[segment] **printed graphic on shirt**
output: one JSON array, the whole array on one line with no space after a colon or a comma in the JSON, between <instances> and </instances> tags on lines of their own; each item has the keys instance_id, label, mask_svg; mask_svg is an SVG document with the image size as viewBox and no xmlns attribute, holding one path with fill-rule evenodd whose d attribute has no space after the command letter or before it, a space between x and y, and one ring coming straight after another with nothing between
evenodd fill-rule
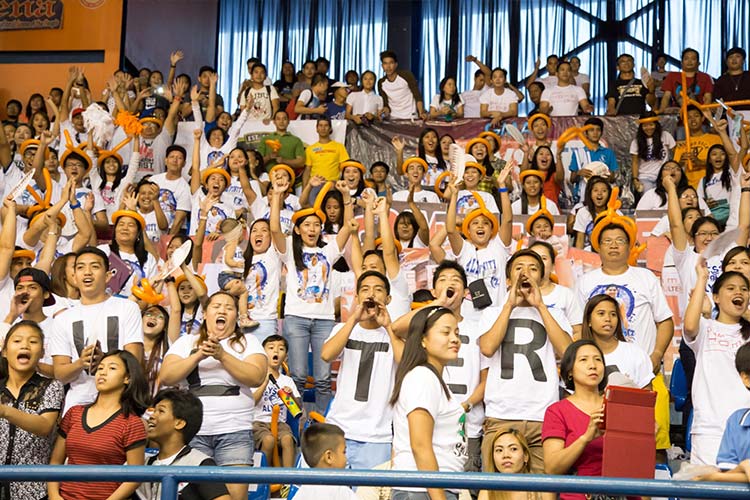
<instances>
[{"instance_id":1,"label":"printed graphic on shirt","mask_svg":"<svg viewBox=\"0 0 750 500\"><path fill-rule=\"evenodd\" d=\"M217 166L221 168L225 168L226 159L224 154L221 150L218 150L208 153L207 158L207 165L212 165L215 167ZM216 161L217 163L220 159L224 158L224 163L217 165L213 165Z\"/></svg>"},{"instance_id":2,"label":"printed graphic on shirt","mask_svg":"<svg viewBox=\"0 0 750 500\"><path fill-rule=\"evenodd\" d=\"M140 158L138 166L138 172L149 174L154 174L154 161L153 140L149 142L141 139L139 150Z\"/></svg>"},{"instance_id":3,"label":"printed graphic on shirt","mask_svg":"<svg viewBox=\"0 0 750 500\"><path fill-rule=\"evenodd\" d=\"M327 300L329 293L329 285L328 276L330 272L331 265L327 260L325 254L321 252L303 253L303 262L306 267L303 271L297 271L297 276L299 285L298 295L301 299L307 302L321 303Z\"/></svg>"},{"instance_id":4,"label":"printed graphic on shirt","mask_svg":"<svg viewBox=\"0 0 750 500\"><path fill-rule=\"evenodd\" d=\"M490 285L492 288L496 288L500 285L498 276L497 275L497 264L495 260L481 261L475 256L468 260L464 267L470 282L480 279L490 277Z\"/></svg>"},{"instance_id":5,"label":"printed graphic on shirt","mask_svg":"<svg viewBox=\"0 0 750 500\"><path fill-rule=\"evenodd\" d=\"M168 221L173 222L176 214L177 208L177 202L175 196L173 192L167 189L159 189L159 202L163 212Z\"/></svg>"},{"instance_id":6,"label":"printed graphic on shirt","mask_svg":"<svg viewBox=\"0 0 750 500\"><path fill-rule=\"evenodd\" d=\"M619 305L623 324L623 333L627 341L634 341L636 334L635 330L631 329L630 325L634 320L633 314L635 306L635 298L631 290L624 286L613 284L597 285L588 297L592 297L599 294L605 294L616 299Z\"/></svg>"},{"instance_id":7,"label":"printed graphic on shirt","mask_svg":"<svg viewBox=\"0 0 750 500\"><path fill-rule=\"evenodd\" d=\"M359 340L349 339L346 344L346 348L361 351L359 366L357 373L357 382L355 390L354 399L361 402L367 402L369 398L369 392L376 352L388 352L390 348L390 344L386 342L364 342Z\"/></svg>"},{"instance_id":8,"label":"printed graphic on shirt","mask_svg":"<svg viewBox=\"0 0 750 500\"><path fill-rule=\"evenodd\" d=\"M465 215L469 213L473 210L480 207L476 199L472 194L461 196L461 197L457 199L456 206L458 215Z\"/></svg>"},{"instance_id":9,"label":"printed graphic on shirt","mask_svg":"<svg viewBox=\"0 0 750 500\"><path fill-rule=\"evenodd\" d=\"M259 261L251 266L246 282L246 283L255 284L248 286L248 310L265 305L267 299L265 289L268 282L268 270L263 262Z\"/></svg>"},{"instance_id":10,"label":"printed graphic on shirt","mask_svg":"<svg viewBox=\"0 0 750 500\"><path fill-rule=\"evenodd\" d=\"M547 335L543 324L531 319L511 318L508 322L507 331L502 343L501 358L501 379L510 380L514 379L515 363L524 359L529 365L535 382L547 382L547 376L544 369L543 361L538 351L544 348L547 342Z\"/></svg>"}]
</instances>

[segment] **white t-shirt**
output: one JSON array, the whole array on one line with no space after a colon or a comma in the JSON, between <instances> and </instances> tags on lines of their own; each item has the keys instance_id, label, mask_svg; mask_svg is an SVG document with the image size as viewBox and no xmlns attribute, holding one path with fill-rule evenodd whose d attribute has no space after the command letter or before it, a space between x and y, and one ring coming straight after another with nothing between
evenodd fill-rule
<instances>
[{"instance_id":1,"label":"white t-shirt","mask_svg":"<svg viewBox=\"0 0 750 500\"><path fill-rule=\"evenodd\" d=\"M422 189L422 190L414 192L414 199L415 203L440 203L440 198L435 192ZM404 190L396 191L392 196L393 201L406 202L408 199L409 193L409 189ZM426 181L424 185L428 185Z\"/></svg>"},{"instance_id":2,"label":"white t-shirt","mask_svg":"<svg viewBox=\"0 0 750 500\"><path fill-rule=\"evenodd\" d=\"M132 273L130 277L121 289L120 294L127 296L131 293L131 289L134 284L139 283L142 278L151 277L156 275L158 263L151 253L147 253L147 259L142 267L136 255L124 252L121 248L119 252L119 257L131 267ZM97 247L109 256L111 252L110 246L105 244Z\"/></svg>"},{"instance_id":3,"label":"white t-shirt","mask_svg":"<svg viewBox=\"0 0 750 500\"><path fill-rule=\"evenodd\" d=\"M522 199L519 198L512 203L511 207L514 214L526 214L530 215L536 213L541 207L539 204L535 205L528 204L526 212L523 212L522 207ZM546 209L553 215L560 215L559 209L557 205L550 199L545 197L546 203Z\"/></svg>"},{"instance_id":4,"label":"white t-shirt","mask_svg":"<svg viewBox=\"0 0 750 500\"><path fill-rule=\"evenodd\" d=\"M231 176L231 182L227 187L222 197L223 199L227 199L228 203L235 212L250 208L249 204L241 185L239 176Z\"/></svg>"},{"instance_id":5,"label":"white t-shirt","mask_svg":"<svg viewBox=\"0 0 750 500\"><path fill-rule=\"evenodd\" d=\"M192 198L189 185L185 179L181 177L174 179L167 179L167 173L163 173L152 176L150 180L158 185L159 189L159 202L170 226L173 224L177 210L190 213L192 208Z\"/></svg>"},{"instance_id":6,"label":"white t-shirt","mask_svg":"<svg viewBox=\"0 0 750 500\"><path fill-rule=\"evenodd\" d=\"M284 200L284 204L280 212L280 222L283 233L291 236L293 225L291 220L295 211L301 210L300 203L297 196L290 194ZM270 220L270 207L268 198L258 195L250 207L250 212L253 216L253 220L262 219Z\"/></svg>"},{"instance_id":7,"label":"white t-shirt","mask_svg":"<svg viewBox=\"0 0 750 500\"><path fill-rule=\"evenodd\" d=\"M505 264L510 255L509 249L505 247L499 238L495 237L490 240L488 246L482 249L478 249L468 240L464 241L460 252L456 259L465 269L469 285L475 281L482 279L487 289L493 305L499 305L506 295L506 281ZM461 309L465 316L466 307ZM471 301L466 301L467 305ZM477 310L474 314L478 314Z\"/></svg>"},{"instance_id":8,"label":"white t-shirt","mask_svg":"<svg viewBox=\"0 0 750 500\"><path fill-rule=\"evenodd\" d=\"M515 307L512 311L505 336L498 350L489 358L483 357L483 368L489 368L485 394L485 412L487 417L508 420L526 420L542 422L547 407L559 399L558 385L559 381L554 349L549 339L541 315L534 307ZM480 331L488 332L499 316L504 304L483 311ZM573 330L565 318L554 309L548 310L562 329L570 334Z\"/></svg>"},{"instance_id":9,"label":"white t-shirt","mask_svg":"<svg viewBox=\"0 0 750 500\"><path fill-rule=\"evenodd\" d=\"M727 419L735 410L750 407L750 394L743 384L741 379L735 368L735 357L738 349L748 341L742 338L739 324L732 325L720 323L715 320L700 317L699 334L692 340L684 337L686 344L695 352L696 366L692 389L692 396L694 411L692 433L722 437Z\"/></svg>"},{"instance_id":10,"label":"white t-shirt","mask_svg":"<svg viewBox=\"0 0 750 500\"><path fill-rule=\"evenodd\" d=\"M464 108L464 118L480 118L480 99L483 93L492 88L488 84L482 90L470 90L462 93L461 97L465 103Z\"/></svg>"},{"instance_id":11,"label":"white t-shirt","mask_svg":"<svg viewBox=\"0 0 750 500\"><path fill-rule=\"evenodd\" d=\"M409 432L408 415L413 411L419 409L427 411L434 421L432 445L440 472L463 472L467 456L467 441L461 420L464 414L460 398L453 396L448 399L439 380L433 371L424 366L418 366L407 373L402 382L399 398L394 408L393 470L418 471L412 451ZM399 488L412 491L425 491L425 488Z\"/></svg>"},{"instance_id":12,"label":"white t-shirt","mask_svg":"<svg viewBox=\"0 0 750 500\"><path fill-rule=\"evenodd\" d=\"M392 83L387 77L382 81L382 91L387 95L391 119L410 119L414 117L416 113L416 102L407 82L403 77L397 75Z\"/></svg>"},{"instance_id":13,"label":"white t-shirt","mask_svg":"<svg viewBox=\"0 0 750 500\"><path fill-rule=\"evenodd\" d=\"M14 280L8 275L0 281L0 320L4 320L10 311L10 306L12 298L15 294Z\"/></svg>"},{"instance_id":14,"label":"white t-shirt","mask_svg":"<svg viewBox=\"0 0 750 500\"><path fill-rule=\"evenodd\" d=\"M681 299L680 303L687 306L691 292L695 287L697 277L695 270L700 254L696 252L693 247L687 246L684 251L680 251L672 246L672 254L674 261L682 287ZM708 280L706 284L706 293L710 301L713 303L713 295L712 291L713 285L716 280L722 273L722 261L725 254L737 244L733 242L721 251L720 255L712 257L706 261L706 266L708 270ZM683 308L680 312L684 312Z\"/></svg>"},{"instance_id":15,"label":"white t-shirt","mask_svg":"<svg viewBox=\"0 0 750 500\"><path fill-rule=\"evenodd\" d=\"M223 192L219 203L213 205L207 215L205 235L218 231L218 226L224 219L236 217L230 198ZM192 196L192 205L196 209L191 211L190 233L191 237L195 235L199 224L199 218L201 215L200 204L206 196L202 189L198 189Z\"/></svg>"},{"instance_id":16,"label":"white t-shirt","mask_svg":"<svg viewBox=\"0 0 750 500\"><path fill-rule=\"evenodd\" d=\"M480 207L475 197L473 196L472 191L466 190L460 190L457 196L456 207L457 214L460 216L468 215L471 211ZM498 214L499 210L495 200L489 192L475 190L474 192L478 193L484 203L487 210L494 214Z\"/></svg>"},{"instance_id":17,"label":"white t-shirt","mask_svg":"<svg viewBox=\"0 0 750 500\"><path fill-rule=\"evenodd\" d=\"M145 213L139 210L138 211L143 217L146 223L145 231L146 235L150 240L156 244L158 244L164 232L159 228L155 209L148 213Z\"/></svg>"},{"instance_id":18,"label":"white t-shirt","mask_svg":"<svg viewBox=\"0 0 750 500\"><path fill-rule=\"evenodd\" d=\"M209 386L228 386L237 388L232 395L212 396L198 396L203 405L203 422L198 435L216 435L246 430L252 427L254 412L254 402L251 388L245 386L228 372L219 361L211 356L199 362L198 367L187 376L186 381L192 390ZM259 341L253 334L242 335L244 340L241 344L232 341L232 337L223 339L219 342L226 353L240 360L244 360L255 354L266 355ZM197 346L198 334L181 336L170 348L165 357L166 360L171 354L185 360Z\"/></svg>"},{"instance_id":19,"label":"white t-shirt","mask_svg":"<svg viewBox=\"0 0 750 500\"><path fill-rule=\"evenodd\" d=\"M257 422L271 423L272 419L273 406L279 406L280 410L278 418L278 422L287 422L288 410L278 394L278 389L286 387L290 388L295 398L300 398L300 394L292 378L281 373L275 378L278 383L278 387L269 381L259 402L255 407L255 416L254 420Z\"/></svg>"},{"instance_id":20,"label":"white t-shirt","mask_svg":"<svg viewBox=\"0 0 750 500\"><path fill-rule=\"evenodd\" d=\"M356 115L361 115L368 113L377 114L377 112L383 108L383 99L373 91L367 92L363 90L361 91L353 92L347 96L346 104L352 106L351 114Z\"/></svg>"},{"instance_id":21,"label":"white t-shirt","mask_svg":"<svg viewBox=\"0 0 750 500\"><path fill-rule=\"evenodd\" d=\"M99 341L103 353L116 349L124 349L128 344L143 344L142 320L139 307L132 301L117 297L111 297L103 302L89 305L81 305L65 310L55 318L56 330L50 337L50 355L55 356L68 356L72 362L78 361L80 353L85 347ZM95 399L97 394L94 377L83 371L70 383L70 389L66 395L64 413L73 406L92 403Z\"/></svg>"},{"instance_id":22,"label":"white t-shirt","mask_svg":"<svg viewBox=\"0 0 750 500\"><path fill-rule=\"evenodd\" d=\"M294 495L295 500L319 500L323 499L330 500L358 500L359 497L350 488L345 486L325 485L317 485L307 484L301 486Z\"/></svg>"},{"instance_id":23,"label":"white t-shirt","mask_svg":"<svg viewBox=\"0 0 750 500\"><path fill-rule=\"evenodd\" d=\"M629 377L639 388L644 388L653 380L654 376L652 369L652 364L649 355L641 347L634 343L619 341L616 349L610 353L605 355L605 362L607 375L617 371Z\"/></svg>"},{"instance_id":24,"label":"white t-shirt","mask_svg":"<svg viewBox=\"0 0 750 500\"><path fill-rule=\"evenodd\" d=\"M570 326L582 324L583 312L583 307L578 296L569 288L565 286L555 284L552 292L542 297L544 303L548 309L554 310L566 318Z\"/></svg>"},{"instance_id":25,"label":"white t-shirt","mask_svg":"<svg viewBox=\"0 0 750 500\"><path fill-rule=\"evenodd\" d=\"M378 443L390 443L392 439L392 406L388 403L392 393L396 367L393 349L390 338L386 330L381 327L373 330L364 328L357 323L352 330L341 354L341 364L338 375L336 393L326 417L326 422L337 425L343 430L347 439L363 442ZM346 324L338 323L332 330L327 340L333 338Z\"/></svg>"},{"instance_id":26,"label":"white t-shirt","mask_svg":"<svg viewBox=\"0 0 750 500\"><path fill-rule=\"evenodd\" d=\"M433 108L439 111L445 106L452 107L456 109L460 106L464 105L463 99L459 94L459 102L454 105L452 101L446 100L440 101L440 94L434 95L429 108Z\"/></svg>"},{"instance_id":27,"label":"white t-shirt","mask_svg":"<svg viewBox=\"0 0 750 500\"><path fill-rule=\"evenodd\" d=\"M277 309L277 303L280 290L282 263L282 258L272 243L267 251L262 254L254 254L245 282L248 293L248 311L254 320L269 319L274 319L278 318Z\"/></svg>"},{"instance_id":28,"label":"white t-shirt","mask_svg":"<svg viewBox=\"0 0 750 500\"><path fill-rule=\"evenodd\" d=\"M448 364L443 373L443 377L451 392L461 404L468 399L479 384L482 358L477 339L483 334L478 321L464 318L458 325L461 343L458 359ZM466 433L468 438L479 438L482 434L482 425L484 421L484 409L483 404L476 404L467 415L466 422Z\"/></svg>"},{"instance_id":29,"label":"white t-shirt","mask_svg":"<svg viewBox=\"0 0 750 500\"><path fill-rule=\"evenodd\" d=\"M673 314L668 304L658 278L648 269L636 267L629 267L627 271L619 275L607 275L600 269L595 269L585 273L578 282L578 293L581 303L585 303L593 296L599 294L613 295L620 305L625 338L629 341L633 341L648 353L652 353L655 346L657 329L656 324L671 318Z\"/></svg>"},{"instance_id":30,"label":"white t-shirt","mask_svg":"<svg viewBox=\"0 0 750 500\"><path fill-rule=\"evenodd\" d=\"M555 85L548 87L542 92L541 99L542 102L547 102L553 107L550 112L550 116L576 116L580 101L587 99L583 88L573 85L569 85L562 87Z\"/></svg>"},{"instance_id":31,"label":"white t-shirt","mask_svg":"<svg viewBox=\"0 0 750 500\"><path fill-rule=\"evenodd\" d=\"M265 86L265 85L260 88L249 87L245 94L245 99L247 100L252 96L253 104L249 111L248 119L253 120L257 120L272 119L272 100L279 99L278 93L273 85ZM269 97L268 89L270 89L270 95Z\"/></svg>"},{"instance_id":32,"label":"white t-shirt","mask_svg":"<svg viewBox=\"0 0 750 500\"><path fill-rule=\"evenodd\" d=\"M512 104L516 104L518 101L517 95L509 89L504 89L502 94L497 94L495 90L493 89L483 93L479 99L480 105L488 105L488 111L493 112L507 112Z\"/></svg>"},{"instance_id":33,"label":"white t-shirt","mask_svg":"<svg viewBox=\"0 0 750 500\"><path fill-rule=\"evenodd\" d=\"M703 179L699 182L697 192L698 196L702 199L711 199L721 203L727 202L729 206L729 215L726 221L726 228L735 228L738 223L738 218L741 188L740 184L741 176L745 171L739 168L736 173L729 168L730 174L731 186L728 191L721 182L721 174L714 173L711 178L707 182Z\"/></svg>"},{"instance_id":34,"label":"white t-shirt","mask_svg":"<svg viewBox=\"0 0 750 500\"><path fill-rule=\"evenodd\" d=\"M661 167L670 158L669 151L674 148L676 144L674 139L669 132L663 131L661 135L661 139L664 156L659 159L645 160L639 157L639 179L655 182L657 179L658 173ZM629 154L638 156L638 147L637 140L634 138L630 145ZM647 136L646 140L649 153L652 153L653 145L653 138Z\"/></svg>"},{"instance_id":35,"label":"white t-shirt","mask_svg":"<svg viewBox=\"0 0 750 500\"><path fill-rule=\"evenodd\" d=\"M140 153L140 159L137 167L138 169L134 181L137 182L144 177L148 175L160 174L165 171L165 165L166 149L172 144L173 140L166 128L162 129L155 139L150 140L141 138L139 151ZM133 164L131 168L136 166Z\"/></svg>"},{"instance_id":36,"label":"white t-shirt","mask_svg":"<svg viewBox=\"0 0 750 500\"><path fill-rule=\"evenodd\" d=\"M292 237L287 237L286 254L281 254L288 271L286 279L286 301L285 308L286 314L313 319L334 319L334 297L331 291L331 280L332 266L342 253L334 239L323 247L302 247L302 259L306 267L301 271L296 269L295 264L292 245Z\"/></svg>"},{"instance_id":37,"label":"white t-shirt","mask_svg":"<svg viewBox=\"0 0 750 500\"><path fill-rule=\"evenodd\" d=\"M386 307L392 320L394 320L410 312L411 308L411 295L409 290L405 272L401 269L396 277L392 279L389 276L391 302ZM415 238L415 242L420 238Z\"/></svg>"}]
</instances>

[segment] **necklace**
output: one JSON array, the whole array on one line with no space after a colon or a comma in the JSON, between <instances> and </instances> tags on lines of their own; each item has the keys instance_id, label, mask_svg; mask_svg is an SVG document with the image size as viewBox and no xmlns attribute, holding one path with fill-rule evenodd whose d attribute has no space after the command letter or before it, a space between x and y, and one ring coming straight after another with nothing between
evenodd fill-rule
<instances>
[{"instance_id":1,"label":"necklace","mask_svg":"<svg viewBox=\"0 0 750 500\"><path fill-rule=\"evenodd\" d=\"M730 75L730 77L734 86L734 91L737 92L741 83L744 75L744 72L740 74L738 79L737 79L732 75Z\"/></svg>"}]
</instances>

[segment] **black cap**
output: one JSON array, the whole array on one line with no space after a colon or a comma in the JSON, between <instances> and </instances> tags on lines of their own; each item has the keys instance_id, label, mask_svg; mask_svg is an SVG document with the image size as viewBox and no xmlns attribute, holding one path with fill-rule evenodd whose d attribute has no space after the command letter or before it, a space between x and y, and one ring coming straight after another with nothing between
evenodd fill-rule
<instances>
[{"instance_id":1,"label":"black cap","mask_svg":"<svg viewBox=\"0 0 750 500\"><path fill-rule=\"evenodd\" d=\"M746 52L743 48L739 47L734 47L730 49L729 49L726 54L726 58L727 58L735 54L740 54L744 60L746 57Z\"/></svg>"},{"instance_id":2,"label":"black cap","mask_svg":"<svg viewBox=\"0 0 750 500\"><path fill-rule=\"evenodd\" d=\"M49 293L49 297L44 302L43 306L50 306L56 303L51 291L51 285L49 276L43 271L36 268L26 267L19 271L14 280L14 287L18 285L21 282L32 281L41 286L44 291Z\"/></svg>"},{"instance_id":3,"label":"black cap","mask_svg":"<svg viewBox=\"0 0 750 500\"><path fill-rule=\"evenodd\" d=\"M187 154L185 148L179 145L174 144L169 146L166 150L165 157L169 155L172 151L176 151L180 152L183 156L183 160L187 158Z\"/></svg>"}]
</instances>

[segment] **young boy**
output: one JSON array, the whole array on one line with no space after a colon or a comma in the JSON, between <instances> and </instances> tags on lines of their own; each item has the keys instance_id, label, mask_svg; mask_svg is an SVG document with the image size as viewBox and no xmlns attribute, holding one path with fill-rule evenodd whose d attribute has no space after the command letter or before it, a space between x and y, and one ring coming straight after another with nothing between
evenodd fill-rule
<instances>
[{"instance_id":1,"label":"young boy","mask_svg":"<svg viewBox=\"0 0 750 500\"><path fill-rule=\"evenodd\" d=\"M346 118L346 102L349 90L347 85L342 82L337 82L332 85L334 90L333 95L333 100L327 104L325 115L332 120L342 120Z\"/></svg>"},{"instance_id":2,"label":"young boy","mask_svg":"<svg viewBox=\"0 0 750 500\"><path fill-rule=\"evenodd\" d=\"M301 443L302 453L307 464L314 468L337 469L342 469L347 466L346 447L344 432L338 426L324 423L315 423L306 429L302 437ZM302 485L294 496L295 500L318 500L323 499L354 500L358 498L352 490L345 486L323 485Z\"/></svg>"},{"instance_id":3,"label":"young boy","mask_svg":"<svg viewBox=\"0 0 750 500\"><path fill-rule=\"evenodd\" d=\"M166 389L159 392L154 399L154 409L148 421L147 430L148 439L156 443L160 449L158 455L148 459L147 465L202 466L215 466L214 460L197 450L192 449L187 443L196 435L202 425L203 411L201 401L190 392L177 389ZM224 483L210 483L194 483L180 484L179 500L231 500ZM161 498L161 482L143 482L135 492L141 500L151 500Z\"/></svg>"},{"instance_id":4,"label":"young boy","mask_svg":"<svg viewBox=\"0 0 750 500\"><path fill-rule=\"evenodd\" d=\"M297 405L301 407L299 399L300 395L291 377L280 373L279 369L282 363L286 361L288 348L287 340L279 335L271 335L264 340L262 344L268 358L268 374L264 383L254 391L253 395L256 405L256 416L253 426L253 434L256 448L263 452L270 462L275 446L281 445L281 466L286 467L293 467L296 453L294 438L290 427L287 423L288 410L278 394L279 388L292 395ZM272 409L275 404L281 406L278 421L278 440L275 440L271 432ZM271 382L271 376L275 379L276 383Z\"/></svg>"},{"instance_id":5,"label":"young boy","mask_svg":"<svg viewBox=\"0 0 750 500\"><path fill-rule=\"evenodd\" d=\"M389 460L391 456L392 432L392 408L388 401L393 387L396 365L400 360L404 342L393 333L390 317L386 308L390 300L390 283L384 275L376 271L364 271L357 280L357 305L346 323L335 326L322 348L321 357L325 362L331 362L341 355L341 364L336 395L332 402L326 420L341 427L346 434L346 444L351 466L356 469L369 469Z\"/></svg>"}]
</instances>

